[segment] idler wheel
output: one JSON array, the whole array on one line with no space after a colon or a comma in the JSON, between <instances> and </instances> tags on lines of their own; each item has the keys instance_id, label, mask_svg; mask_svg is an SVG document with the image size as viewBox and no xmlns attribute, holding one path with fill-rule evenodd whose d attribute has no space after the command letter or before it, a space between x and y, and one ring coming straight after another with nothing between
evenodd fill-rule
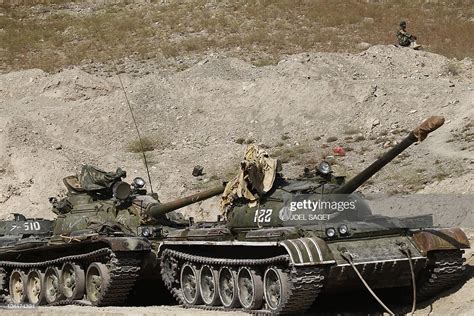
<instances>
[{"instance_id":1,"label":"idler wheel","mask_svg":"<svg viewBox=\"0 0 474 316\"><path fill-rule=\"evenodd\" d=\"M199 277L199 283L201 296L203 301L206 305L211 306L219 305L220 302L218 290L218 272L214 269L207 265L201 266Z\"/></svg>"},{"instance_id":2,"label":"idler wheel","mask_svg":"<svg viewBox=\"0 0 474 316\"><path fill-rule=\"evenodd\" d=\"M223 306L227 308L235 308L240 306L237 287L238 287L237 282L237 272L229 267L222 267L219 272L218 279L218 286L219 296Z\"/></svg>"},{"instance_id":3,"label":"idler wheel","mask_svg":"<svg viewBox=\"0 0 474 316\"><path fill-rule=\"evenodd\" d=\"M49 304L55 303L63 298L61 291L60 284L60 270L56 267L48 267L45 272L44 277L44 287L45 289L44 294L46 302Z\"/></svg>"},{"instance_id":4,"label":"idler wheel","mask_svg":"<svg viewBox=\"0 0 474 316\"><path fill-rule=\"evenodd\" d=\"M195 266L189 263L184 263L181 269L180 281L183 298L186 304L191 305L199 305L202 301L200 292L199 281L199 277L198 272Z\"/></svg>"},{"instance_id":5,"label":"idler wheel","mask_svg":"<svg viewBox=\"0 0 474 316\"><path fill-rule=\"evenodd\" d=\"M25 302L26 300L26 292L25 290L26 276L24 272L20 270L13 270L10 276L9 283L9 292L11 303L16 304L21 304Z\"/></svg>"},{"instance_id":6,"label":"idler wheel","mask_svg":"<svg viewBox=\"0 0 474 316\"><path fill-rule=\"evenodd\" d=\"M61 291L65 298L69 300L73 300L82 299L84 295L85 285L85 276L84 271L79 265L72 263L68 262L63 265L61 270L60 283Z\"/></svg>"},{"instance_id":7,"label":"idler wheel","mask_svg":"<svg viewBox=\"0 0 474 316\"><path fill-rule=\"evenodd\" d=\"M262 306L263 298L263 284L261 275L255 270L248 267L240 267L238 274L238 292L239 300L243 308L250 310L258 309Z\"/></svg>"},{"instance_id":8,"label":"idler wheel","mask_svg":"<svg viewBox=\"0 0 474 316\"><path fill-rule=\"evenodd\" d=\"M110 283L110 274L109 270L106 265L102 263L95 262L88 266L86 277L86 287L87 299L95 306L99 305L107 291L108 287Z\"/></svg>"},{"instance_id":9,"label":"idler wheel","mask_svg":"<svg viewBox=\"0 0 474 316\"><path fill-rule=\"evenodd\" d=\"M37 305L43 305L46 301L45 296L45 292L44 275L40 270L34 269L29 271L26 280L26 295L30 303Z\"/></svg>"},{"instance_id":10,"label":"idler wheel","mask_svg":"<svg viewBox=\"0 0 474 316\"><path fill-rule=\"evenodd\" d=\"M273 312L278 312L286 302L288 298L288 278L287 274L280 269L275 267L270 267L266 269L264 276L264 292L265 300L269 309Z\"/></svg>"}]
</instances>

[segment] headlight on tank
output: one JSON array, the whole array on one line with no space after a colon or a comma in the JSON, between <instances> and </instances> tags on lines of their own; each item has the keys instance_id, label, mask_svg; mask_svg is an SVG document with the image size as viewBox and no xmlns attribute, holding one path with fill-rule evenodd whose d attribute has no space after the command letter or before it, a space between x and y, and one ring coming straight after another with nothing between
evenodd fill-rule
<instances>
[{"instance_id":1,"label":"headlight on tank","mask_svg":"<svg viewBox=\"0 0 474 316\"><path fill-rule=\"evenodd\" d=\"M328 175L331 171L331 167L329 163L325 161L322 161L319 165L317 169L320 174L324 175Z\"/></svg>"},{"instance_id":2,"label":"headlight on tank","mask_svg":"<svg viewBox=\"0 0 474 316\"><path fill-rule=\"evenodd\" d=\"M137 232L138 236L145 237L145 238L149 238L153 236L153 227L141 226L139 228L138 226Z\"/></svg>"},{"instance_id":3,"label":"headlight on tank","mask_svg":"<svg viewBox=\"0 0 474 316\"><path fill-rule=\"evenodd\" d=\"M331 238L335 236L336 236L336 230L333 228L331 227L326 229L326 233L327 237Z\"/></svg>"},{"instance_id":4,"label":"headlight on tank","mask_svg":"<svg viewBox=\"0 0 474 316\"><path fill-rule=\"evenodd\" d=\"M338 230L341 235L345 235L347 234L349 230L347 225L343 224L344 225L339 226Z\"/></svg>"},{"instance_id":5,"label":"headlight on tank","mask_svg":"<svg viewBox=\"0 0 474 316\"><path fill-rule=\"evenodd\" d=\"M144 179L140 177L136 177L133 181L133 186L138 189L142 188L144 187L146 183Z\"/></svg>"}]
</instances>

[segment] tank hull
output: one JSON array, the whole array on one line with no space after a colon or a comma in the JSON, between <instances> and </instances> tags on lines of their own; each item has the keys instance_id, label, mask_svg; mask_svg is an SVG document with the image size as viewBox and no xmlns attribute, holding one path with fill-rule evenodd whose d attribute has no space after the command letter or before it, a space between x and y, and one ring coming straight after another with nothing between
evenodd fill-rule
<instances>
[{"instance_id":1,"label":"tank hull","mask_svg":"<svg viewBox=\"0 0 474 316\"><path fill-rule=\"evenodd\" d=\"M45 240L33 240L17 245L9 245L0 247L0 275L3 285L1 289L3 302L15 304L29 303L37 305L90 304L98 306L117 305L124 305L140 275L140 271L144 261L149 257L151 250L151 243L147 239L138 237L122 237L102 236L95 235L74 238L68 237L56 237ZM43 289L37 294L35 286L39 286ZM101 282L97 282L100 277Z\"/></svg>"},{"instance_id":2,"label":"tank hull","mask_svg":"<svg viewBox=\"0 0 474 316\"><path fill-rule=\"evenodd\" d=\"M294 238L282 238L281 230L276 229L272 238L271 229L262 229L267 240L255 241L258 230L247 232L251 236L235 239L224 226L221 227L188 229L176 232L163 242L160 251L162 277L171 294L183 305L195 307L225 309L238 307L247 310L284 314L301 313L317 302L317 296L321 293L328 293L365 288L360 277L374 290L386 288L405 287L412 286L414 280L417 285L417 298L426 299L461 280L464 272L462 249L470 247L462 230L456 228L448 229L408 230L403 234L387 234L374 237L358 237L338 238L326 240L313 236L307 231L305 236ZM260 293L254 305L245 306L240 297L236 305L228 306L203 299L193 301L186 293L182 279L182 274L190 266L194 272L197 284L202 283L200 272L209 270L216 271L218 292L220 279L219 271L232 271L236 276L237 287L243 271L248 271L252 278L259 280L252 291ZM279 272L278 299L284 301L273 308L271 302L276 282L270 276L275 275L274 270ZM197 289L196 295L208 295L208 291Z\"/></svg>"}]
</instances>

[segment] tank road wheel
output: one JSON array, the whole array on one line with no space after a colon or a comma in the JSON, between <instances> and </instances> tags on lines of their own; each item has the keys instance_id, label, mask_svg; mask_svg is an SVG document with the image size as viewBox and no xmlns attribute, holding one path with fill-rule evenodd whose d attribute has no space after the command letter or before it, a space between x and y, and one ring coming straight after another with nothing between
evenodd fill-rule
<instances>
[{"instance_id":1,"label":"tank road wheel","mask_svg":"<svg viewBox=\"0 0 474 316\"><path fill-rule=\"evenodd\" d=\"M199 282L198 272L195 266L189 263L185 263L181 269L180 281L183 297L184 302L189 305L197 305L202 302L201 297L200 291Z\"/></svg>"},{"instance_id":2,"label":"tank road wheel","mask_svg":"<svg viewBox=\"0 0 474 316\"><path fill-rule=\"evenodd\" d=\"M45 272L44 277L45 298L47 303L50 304L57 302L63 298L60 287L60 273L58 268L54 267L48 267Z\"/></svg>"},{"instance_id":3,"label":"tank road wheel","mask_svg":"<svg viewBox=\"0 0 474 316\"><path fill-rule=\"evenodd\" d=\"M42 305L46 302L45 297L44 275L40 270L34 269L29 271L26 280L26 295L30 303L37 305Z\"/></svg>"},{"instance_id":4,"label":"tank road wheel","mask_svg":"<svg viewBox=\"0 0 474 316\"><path fill-rule=\"evenodd\" d=\"M100 305L100 303L107 290L110 283L110 275L109 270L105 264L101 263L94 262L88 267L86 277L86 288L87 298L94 306Z\"/></svg>"},{"instance_id":5,"label":"tank road wheel","mask_svg":"<svg viewBox=\"0 0 474 316\"><path fill-rule=\"evenodd\" d=\"M73 300L82 299L84 295L85 283L85 279L84 270L78 265L70 262L66 262L63 266L61 270L60 283L61 291L65 298L69 300Z\"/></svg>"},{"instance_id":6,"label":"tank road wheel","mask_svg":"<svg viewBox=\"0 0 474 316\"><path fill-rule=\"evenodd\" d=\"M246 309L251 310L258 309L262 306L263 298L263 284L262 280L261 275L254 270L248 267L243 267L239 269L238 276L238 292L239 300L242 306Z\"/></svg>"},{"instance_id":7,"label":"tank road wheel","mask_svg":"<svg viewBox=\"0 0 474 316\"><path fill-rule=\"evenodd\" d=\"M279 312L283 306L287 301L289 297L288 282L288 278L287 274L280 269L275 267L270 267L265 271L264 278L264 292L265 300L269 309L273 312Z\"/></svg>"},{"instance_id":8,"label":"tank road wheel","mask_svg":"<svg viewBox=\"0 0 474 316\"><path fill-rule=\"evenodd\" d=\"M227 308L235 308L240 306L240 304L237 292L237 271L233 270L228 267L222 267L219 272L218 279L218 288L219 296L223 306Z\"/></svg>"},{"instance_id":9,"label":"tank road wheel","mask_svg":"<svg viewBox=\"0 0 474 316\"><path fill-rule=\"evenodd\" d=\"M20 270L13 270L10 276L9 283L9 294L11 303L16 304L21 304L25 302L26 298L25 284L26 282L26 276L24 272Z\"/></svg>"},{"instance_id":10,"label":"tank road wheel","mask_svg":"<svg viewBox=\"0 0 474 316\"><path fill-rule=\"evenodd\" d=\"M214 269L207 265L201 266L199 277L199 284L201 296L203 301L206 305L211 306L219 305L220 301L219 302L218 283L218 272Z\"/></svg>"}]
</instances>

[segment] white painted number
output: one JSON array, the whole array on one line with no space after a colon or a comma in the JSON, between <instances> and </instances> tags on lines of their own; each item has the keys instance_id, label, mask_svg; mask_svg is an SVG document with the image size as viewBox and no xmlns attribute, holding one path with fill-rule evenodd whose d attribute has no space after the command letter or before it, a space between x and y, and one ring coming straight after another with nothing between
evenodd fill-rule
<instances>
[{"instance_id":1,"label":"white painted number","mask_svg":"<svg viewBox=\"0 0 474 316\"><path fill-rule=\"evenodd\" d=\"M25 222L23 225L25 231L38 231L42 228L40 228L40 223L35 221L33 222Z\"/></svg>"},{"instance_id":2,"label":"white painted number","mask_svg":"<svg viewBox=\"0 0 474 316\"><path fill-rule=\"evenodd\" d=\"M271 221L272 209L258 209L255 211L254 222L257 223L268 223Z\"/></svg>"}]
</instances>

